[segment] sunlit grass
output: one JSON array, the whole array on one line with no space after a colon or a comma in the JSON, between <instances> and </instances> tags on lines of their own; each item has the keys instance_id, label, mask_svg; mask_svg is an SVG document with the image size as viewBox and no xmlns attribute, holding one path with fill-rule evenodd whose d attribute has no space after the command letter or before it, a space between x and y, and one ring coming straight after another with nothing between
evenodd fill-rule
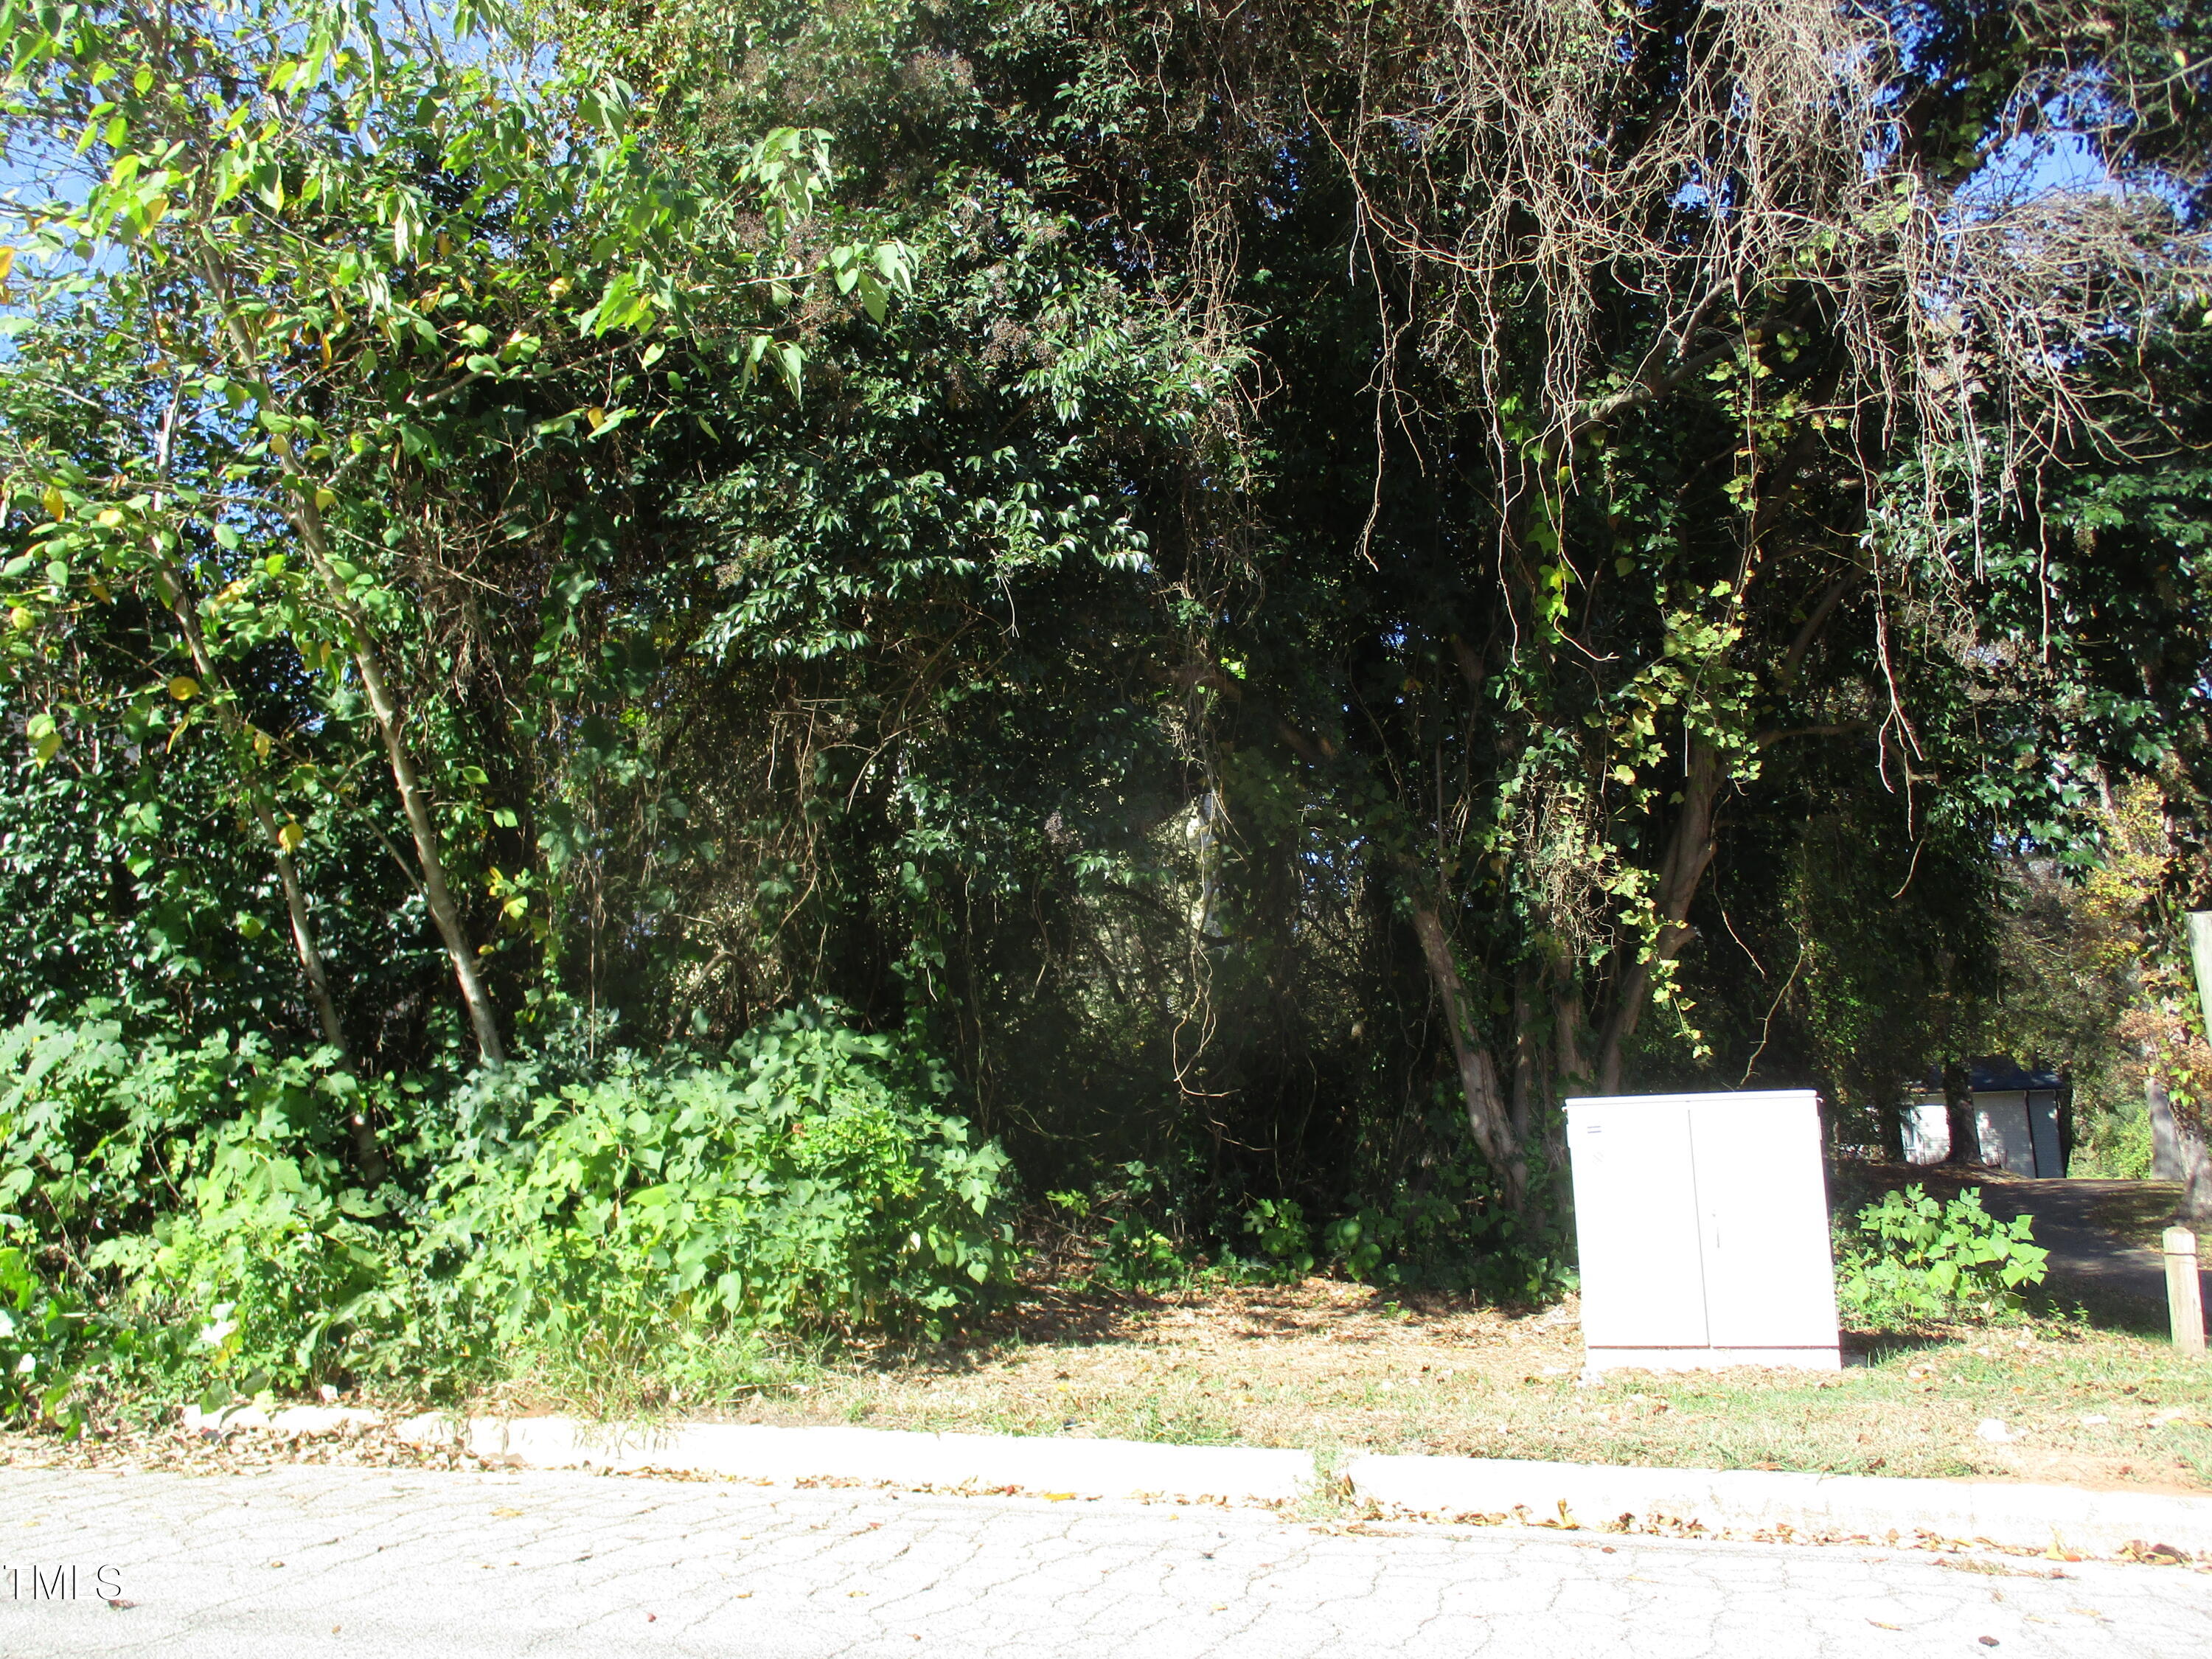
<instances>
[{"instance_id":1,"label":"sunlit grass","mask_svg":"<svg viewBox=\"0 0 2212 1659\"><path fill-rule=\"evenodd\" d=\"M1402 1310L1363 1287L1313 1281L1279 1291L1219 1289L1176 1304L1133 1300L1099 1317L1013 1326L963 1343L858 1358L757 1343L706 1347L617 1374L584 1354L532 1375L536 1399L605 1415L638 1413L791 1423L823 1421L951 1432L1100 1437L1174 1443L1912 1476L1972 1476L2184 1488L2212 1485L2212 1369L2148 1338L2072 1318L2034 1317L1874 1340L1842 1372L1613 1373L1585 1383L1572 1309L1519 1317L1455 1304Z\"/></svg>"}]
</instances>

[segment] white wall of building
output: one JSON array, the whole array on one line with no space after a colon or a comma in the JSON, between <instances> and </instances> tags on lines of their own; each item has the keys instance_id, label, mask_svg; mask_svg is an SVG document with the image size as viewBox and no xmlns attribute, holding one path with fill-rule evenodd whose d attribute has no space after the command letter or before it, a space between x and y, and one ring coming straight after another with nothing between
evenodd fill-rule
<instances>
[{"instance_id":1,"label":"white wall of building","mask_svg":"<svg viewBox=\"0 0 2212 1659\"><path fill-rule=\"evenodd\" d=\"M1973 1099L1983 1163L2027 1177L2056 1177L2063 1173L2057 1118L2057 1096L2054 1091L1977 1091ZM1905 1147L1908 1161L1926 1165L1943 1162L1951 1152L1948 1106L1942 1093L1929 1093L1908 1101L1904 1109Z\"/></svg>"}]
</instances>

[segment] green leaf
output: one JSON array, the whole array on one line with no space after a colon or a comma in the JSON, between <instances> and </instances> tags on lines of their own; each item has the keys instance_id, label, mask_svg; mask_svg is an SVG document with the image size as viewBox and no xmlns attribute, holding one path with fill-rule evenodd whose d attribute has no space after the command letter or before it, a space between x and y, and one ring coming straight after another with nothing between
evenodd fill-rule
<instances>
[{"instance_id":1,"label":"green leaf","mask_svg":"<svg viewBox=\"0 0 2212 1659\"><path fill-rule=\"evenodd\" d=\"M773 355L775 364L781 380L793 398L798 400L802 392L803 351L796 343L779 341L774 347Z\"/></svg>"}]
</instances>

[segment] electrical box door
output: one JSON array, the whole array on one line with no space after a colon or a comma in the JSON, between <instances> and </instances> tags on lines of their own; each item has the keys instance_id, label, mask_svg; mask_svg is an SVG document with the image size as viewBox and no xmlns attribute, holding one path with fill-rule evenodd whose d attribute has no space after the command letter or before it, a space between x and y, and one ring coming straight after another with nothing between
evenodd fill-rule
<instances>
[{"instance_id":1,"label":"electrical box door","mask_svg":"<svg viewBox=\"0 0 2212 1659\"><path fill-rule=\"evenodd\" d=\"M1717 1094L1576 1098L1566 1103L1581 1264L1583 1329L1589 1367L1704 1368L1746 1363L1835 1369L1840 1358L1817 1097L1809 1090Z\"/></svg>"},{"instance_id":2,"label":"electrical box door","mask_svg":"<svg viewBox=\"0 0 2212 1659\"><path fill-rule=\"evenodd\" d=\"M1662 1347L1706 1344L1705 1293L1699 1273L1681 1271L1681 1264L1699 1260L1698 1217L1694 1206L1655 1206L1647 1200L1654 1187L1694 1190L1694 1175L1686 1114L1681 1108L1658 1103L1647 1110L1595 1113L1571 1117L1570 1139L1582 1263L1584 1328L1602 1328L1616 1344Z\"/></svg>"},{"instance_id":3,"label":"electrical box door","mask_svg":"<svg viewBox=\"0 0 2212 1659\"><path fill-rule=\"evenodd\" d=\"M1835 1349L1838 1340L1828 1208L1814 1102L1777 1103L1767 1097L1723 1096L1689 1109L1703 1228L1702 1243L1709 1340L1723 1349Z\"/></svg>"}]
</instances>

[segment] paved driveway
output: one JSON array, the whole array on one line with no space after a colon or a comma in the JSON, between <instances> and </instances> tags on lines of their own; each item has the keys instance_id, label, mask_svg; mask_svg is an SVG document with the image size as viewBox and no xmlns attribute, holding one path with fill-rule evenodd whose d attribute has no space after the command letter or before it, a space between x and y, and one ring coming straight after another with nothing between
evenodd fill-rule
<instances>
[{"instance_id":1,"label":"paved driveway","mask_svg":"<svg viewBox=\"0 0 2212 1659\"><path fill-rule=\"evenodd\" d=\"M2099 1226L2091 1217L2097 1202L2114 1194L2143 1189L2147 1183L2114 1180L1997 1177L1983 1183L1984 1202L1992 1213L2008 1216L2024 1212L2034 1216L2034 1240L2050 1251L2051 1288L2094 1302L2125 1304L2155 1328L2164 1328L2166 1293L2163 1256L2159 1251L2130 1244ZM2212 1313L2212 1235L2199 1242L2206 1308Z\"/></svg>"},{"instance_id":2,"label":"paved driveway","mask_svg":"<svg viewBox=\"0 0 2212 1659\"><path fill-rule=\"evenodd\" d=\"M2184 1569L2081 1564L2055 1582L2033 1561L1995 1574L1946 1567L1913 1553L1720 1544L1428 1527L1352 1534L1243 1510L654 1481L552 1473L438 1474L297 1467L223 1477L0 1469L0 1526L14 1573L0 1579L0 1653L16 1659L99 1655L255 1659L259 1656L744 1656L745 1659L860 1656L1043 1656L1045 1659L1183 1659L1183 1656L2202 1656L2212 1651L2212 1577ZM31 1600L33 1568L75 1567L78 1600Z\"/></svg>"}]
</instances>

